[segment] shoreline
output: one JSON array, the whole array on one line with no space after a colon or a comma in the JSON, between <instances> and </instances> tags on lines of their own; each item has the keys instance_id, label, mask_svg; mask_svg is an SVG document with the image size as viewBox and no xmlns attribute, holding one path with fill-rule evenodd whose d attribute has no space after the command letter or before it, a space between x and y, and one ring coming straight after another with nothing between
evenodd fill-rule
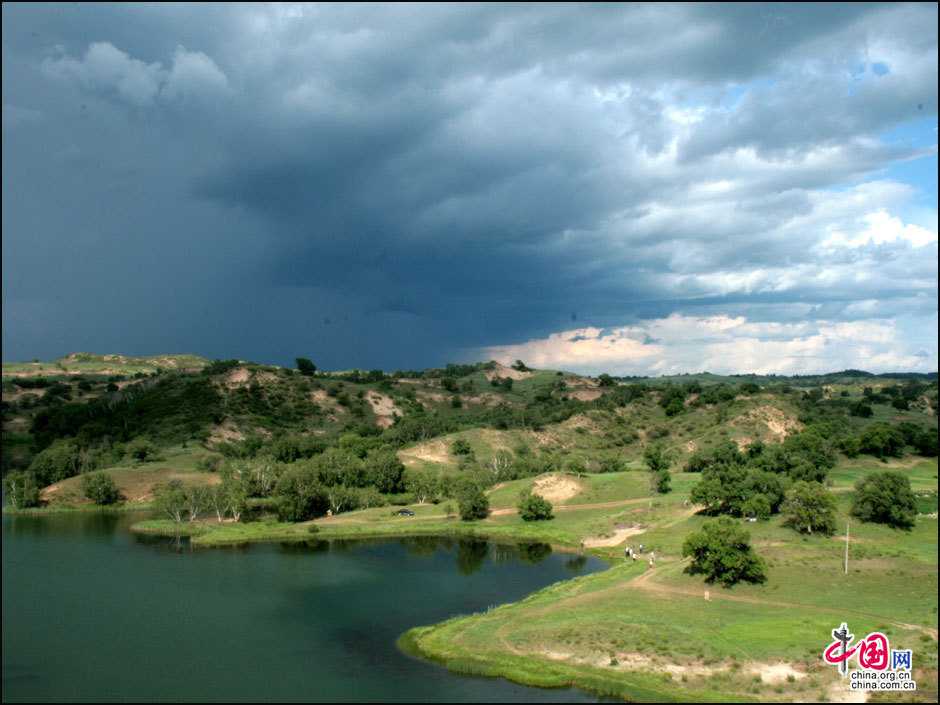
<instances>
[{"instance_id":1,"label":"shoreline","mask_svg":"<svg viewBox=\"0 0 940 705\"><path fill-rule=\"evenodd\" d=\"M60 514L83 513L101 513L105 514L114 513L127 513L153 511L153 503L123 503L114 505L81 504L77 505L48 505L39 507L15 508L7 505L2 508L2 515L7 516L34 516L39 517Z\"/></svg>"},{"instance_id":2,"label":"shoreline","mask_svg":"<svg viewBox=\"0 0 940 705\"><path fill-rule=\"evenodd\" d=\"M447 520L447 523L429 522L425 525L373 526L366 524L331 526L307 522L294 524L256 522L216 525L212 522L183 522L178 525L170 520L152 519L135 523L129 527L130 532L137 534L168 537L185 536L191 538L191 545L196 548L213 548L243 544L288 541L300 543L313 540L395 538L434 536L458 538L472 538L510 544L542 544L550 546L553 552L577 555L590 555L610 565L618 552L600 550L600 548L585 548L561 541L549 541L536 535L530 536L521 535L512 527L481 527L478 522L464 523L459 520ZM317 531L309 532L310 525L318 527ZM261 525L255 532L251 528ZM243 526L248 531L238 531Z\"/></svg>"}]
</instances>

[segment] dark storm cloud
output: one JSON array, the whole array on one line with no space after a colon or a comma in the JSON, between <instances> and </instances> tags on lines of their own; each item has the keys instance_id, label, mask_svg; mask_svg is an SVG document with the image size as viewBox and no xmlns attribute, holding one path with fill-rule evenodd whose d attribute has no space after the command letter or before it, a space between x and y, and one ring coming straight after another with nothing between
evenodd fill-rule
<instances>
[{"instance_id":1,"label":"dark storm cloud","mask_svg":"<svg viewBox=\"0 0 940 705\"><path fill-rule=\"evenodd\" d=\"M936 114L936 8L932 6L828 5L526 5L127 6L3 6L4 146L4 357L60 354L78 348L140 352L183 349L285 362L306 351L327 366L414 366L440 363L476 348L543 337L573 324L616 326L647 318L722 310L783 321L787 305L812 302L816 317L891 317L928 289L937 274L904 237L921 237L901 224L893 241L820 249L834 234L855 243L869 212L896 208L910 194L877 176L880 169L924 151L883 141L879 133L913 118ZM860 312L847 309L860 300L880 302Z\"/></svg>"}]
</instances>

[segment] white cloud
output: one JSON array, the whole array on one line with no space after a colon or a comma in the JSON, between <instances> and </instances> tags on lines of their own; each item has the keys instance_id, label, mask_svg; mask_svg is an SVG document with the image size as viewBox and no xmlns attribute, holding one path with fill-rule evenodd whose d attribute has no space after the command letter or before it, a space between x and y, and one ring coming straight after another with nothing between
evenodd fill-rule
<instances>
[{"instance_id":1,"label":"white cloud","mask_svg":"<svg viewBox=\"0 0 940 705\"><path fill-rule=\"evenodd\" d=\"M149 64L131 57L108 42L97 42L90 44L82 60L66 56L54 59L46 59L43 63L43 70L49 75L77 82L87 89L112 93L122 100L135 106L142 107L152 104L167 74L159 62Z\"/></svg>"},{"instance_id":2,"label":"white cloud","mask_svg":"<svg viewBox=\"0 0 940 705\"><path fill-rule=\"evenodd\" d=\"M211 58L202 52L188 51L183 46L178 46L174 54L173 64L161 95L169 100L196 98L208 95L227 93L229 89L228 79Z\"/></svg>"},{"instance_id":3,"label":"white cloud","mask_svg":"<svg viewBox=\"0 0 940 705\"><path fill-rule=\"evenodd\" d=\"M675 314L630 326L607 329L591 327L558 332L547 337L513 345L488 347L482 351L485 356L506 363L519 359L535 367L576 371L588 373L641 374L654 375L702 371L721 373L747 372L788 374L825 372L849 368L860 368L875 372L906 370L934 371L937 366L937 343L925 356L922 350L910 349L894 320L885 319L787 323L750 321L742 316L693 317Z\"/></svg>"},{"instance_id":4,"label":"white cloud","mask_svg":"<svg viewBox=\"0 0 940 705\"><path fill-rule=\"evenodd\" d=\"M856 248L868 245L881 245L887 243L909 243L913 246L919 248L938 241L938 233L912 223L905 224L898 216L893 216L883 209L869 213L861 217L863 227L854 233L848 233L836 230L822 243L822 247L847 247Z\"/></svg>"},{"instance_id":5,"label":"white cloud","mask_svg":"<svg viewBox=\"0 0 940 705\"><path fill-rule=\"evenodd\" d=\"M135 107L148 107L159 101L176 101L228 92L228 79L211 58L202 52L188 51L182 46L177 46L170 68L166 70L160 62L147 63L131 56L108 42L96 42L89 45L84 57L78 59L65 55L44 60L41 68L49 76L78 83L83 89L113 97Z\"/></svg>"}]
</instances>

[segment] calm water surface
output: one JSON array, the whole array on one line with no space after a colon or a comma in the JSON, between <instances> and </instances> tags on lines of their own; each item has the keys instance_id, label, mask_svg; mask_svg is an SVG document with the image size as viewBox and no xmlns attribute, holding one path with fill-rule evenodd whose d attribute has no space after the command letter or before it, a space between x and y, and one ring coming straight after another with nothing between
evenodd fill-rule
<instances>
[{"instance_id":1,"label":"calm water surface","mask_svg":"<svg viewBox=\"0 0 940 705\"><path fill-rule=\"evenodd\" d=\"M552 582L603 569L596 559L551 553L546 546L512 548L483 542L428 538L395 540L313 542L305 545L259 544L238 548L193 551L170 540L135 537L126 530L139 516L92 514L2 518L3 701L46 700L206 700L587 701L594 699L581 691L531 689L502 680L459 676L397 651L395 641L406 629L515 600Z\"/></svg>"}]
</instances>

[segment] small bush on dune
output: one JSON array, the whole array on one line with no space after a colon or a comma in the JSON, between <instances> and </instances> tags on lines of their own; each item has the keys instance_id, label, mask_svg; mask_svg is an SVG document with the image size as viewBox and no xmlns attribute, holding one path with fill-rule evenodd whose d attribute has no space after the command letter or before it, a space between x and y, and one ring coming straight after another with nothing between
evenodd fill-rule
<instances>
[{"instance_id":1,"label":"small bush on dune","mask_svg":"<svg viewBox=\"0 0 940 705\"><path fill-rule=\"evenodd\" d=\"M102 472L86 473L81 480L81 488L84 495L99 505L109 505L118 501L120 497L119 491L113 479L109 474Z\"/></svg>"},{"instance_id":2,"label":"small bush on dune","mask_svg":"<svg viewBox=\"0 0 940 705\"><path fill-rule=\"evenodd\" d=\"M540 495L529 492L523 494L518 505L519 512L521 517L525 521L532 521L551 520L553 517L553 507L551 503Z\"/></svg>"}]
</instances>

